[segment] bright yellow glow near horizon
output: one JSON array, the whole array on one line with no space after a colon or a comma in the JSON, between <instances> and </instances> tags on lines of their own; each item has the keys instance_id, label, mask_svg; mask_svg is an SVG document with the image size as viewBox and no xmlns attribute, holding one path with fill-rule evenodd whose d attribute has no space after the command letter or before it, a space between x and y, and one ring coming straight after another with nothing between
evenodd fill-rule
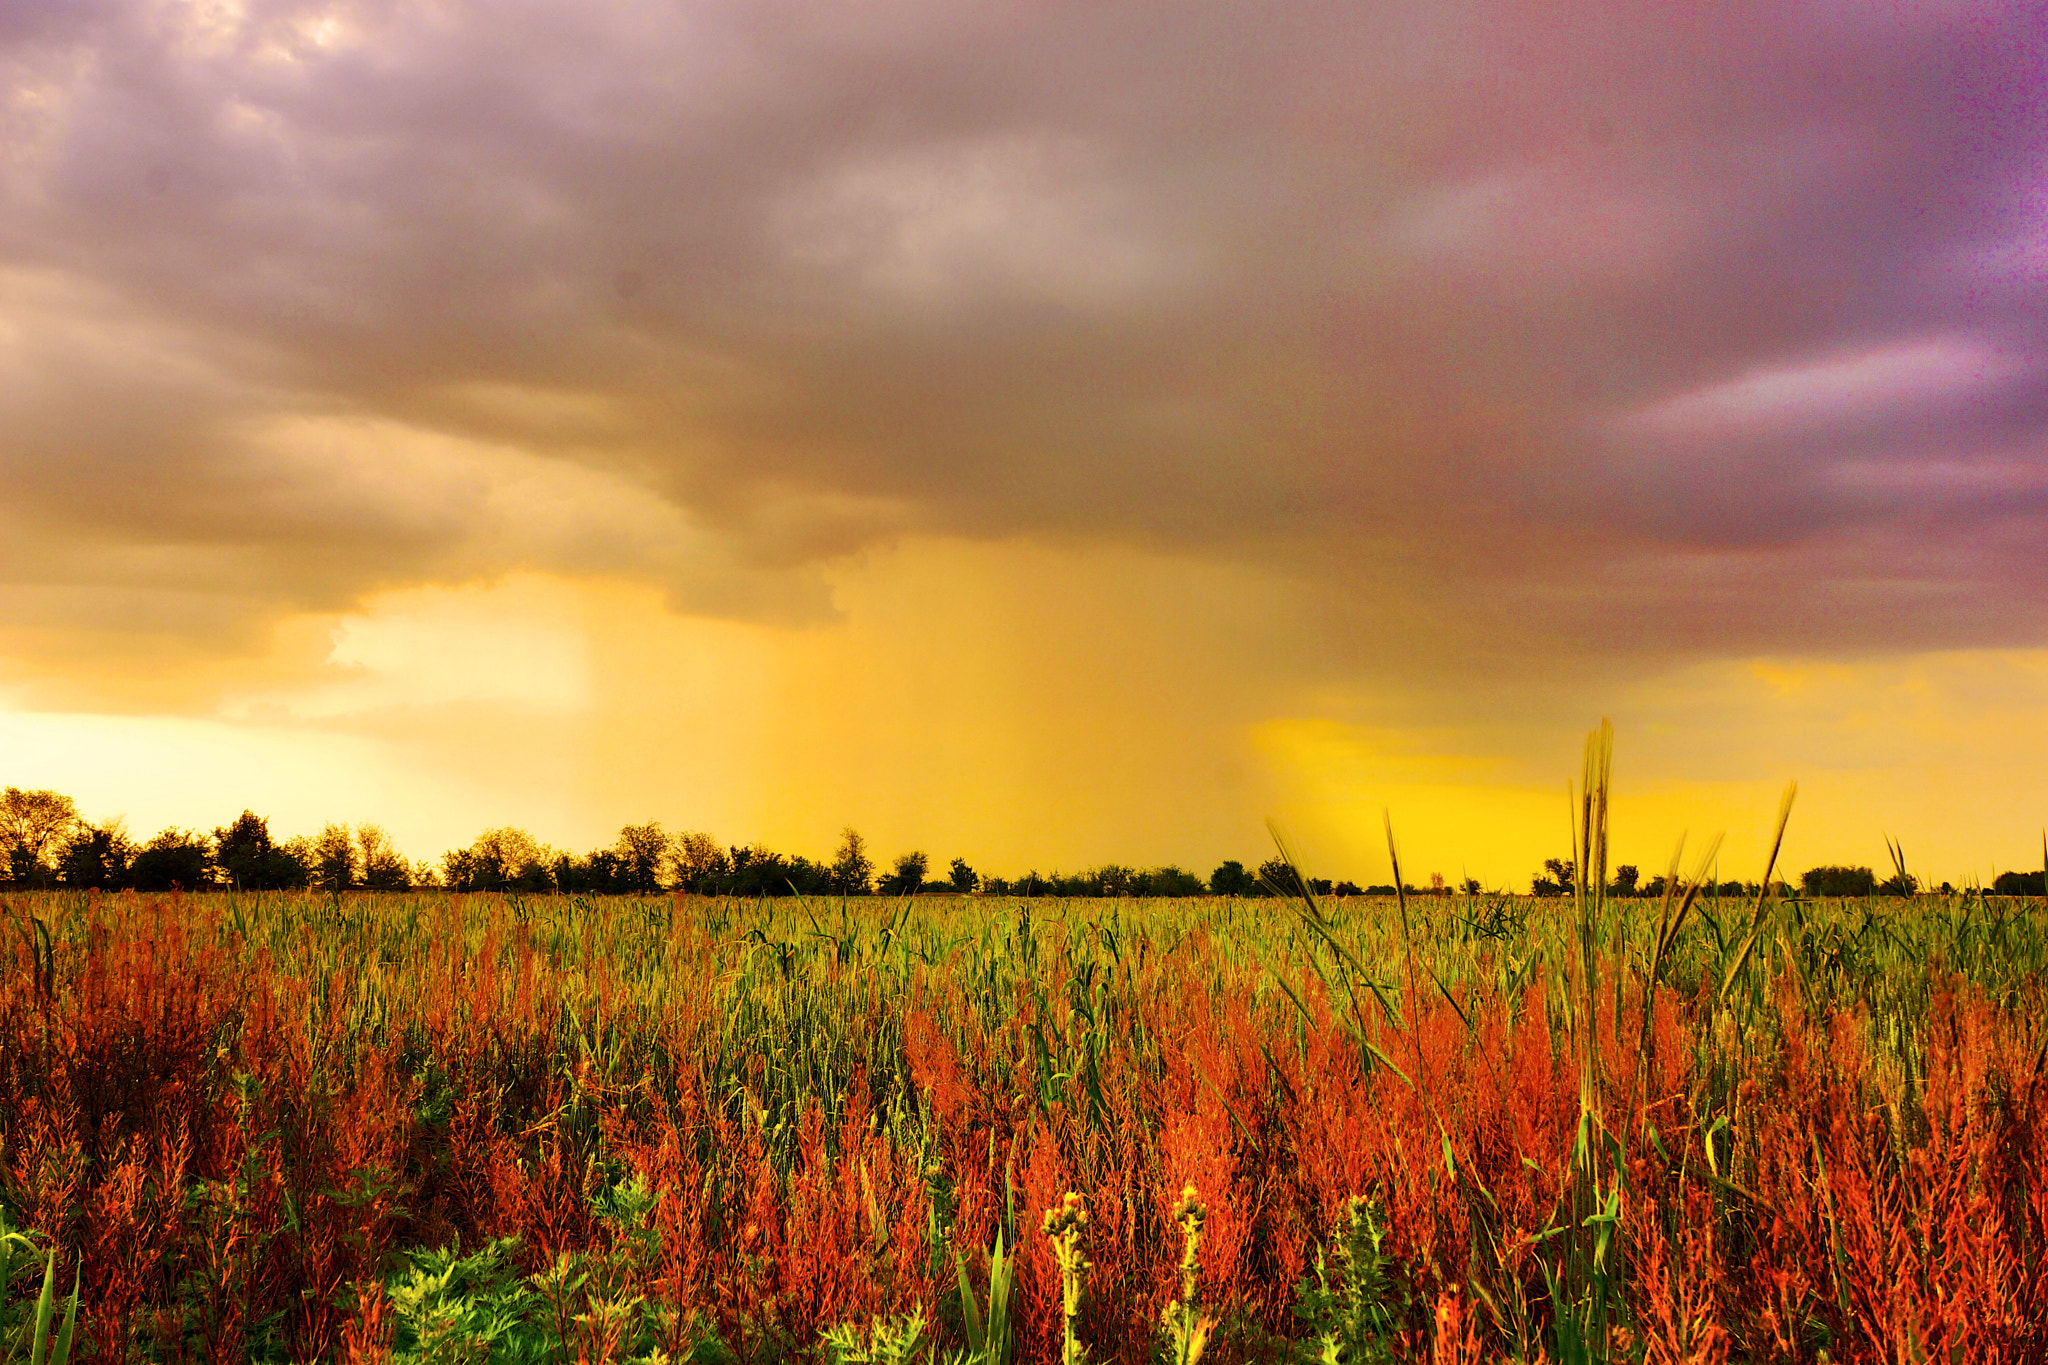
<instances>
[{"instance_id":1,"label":"bright yellow glow near horizon","mask_svg":"<svg viewBox=\"0 0 2048 1365\"><path fill-rule=\"evenodd\" d=\"M1903 840L1914 871L1958 883L2037 862L2048 780L2038 760L2048 652L1980 652L1861 662L1746 661L1704 664L1617 687L1576 722L1502 716L1482 725L1425 719L1426 699L1385 681L1351 696L1289 674L1261 642L1277 596L1257 573L1128 552L930 541L840 564L831 577L842 619L801 629L675 615L648 586L525 575L492 584L386 592L349 615L286 621L273 652L245 670L262 685L217 689L212 706L179 716L0 711L5 783L67 791L91 818L125 813L132 834L224 824L246 806L270 817L279 835L310 833L326 821L382 823L411 857L431 859L493 825L518 824L554 846L582 852L641 819L823 857L852 823L884 858L914 846L1000 876L1101 864L1176 862L1205 875L1221 858L1263 859L1268 814L1293 828L1317 871L1370 883L1388 876L1380 812L1392 814L1408 881L1476 879L1520 890L1543 859L1566 851L1566 784L1601 710L1617 721L1614 860L1661 872L1677 839L1724 832L1723 877L1757 876L1783 782L1802 783L1780 870L1839 860L1881 866L1885 833ZM1408 724L1357 725L1377 695Z\"/></svg>"}]
</instances>

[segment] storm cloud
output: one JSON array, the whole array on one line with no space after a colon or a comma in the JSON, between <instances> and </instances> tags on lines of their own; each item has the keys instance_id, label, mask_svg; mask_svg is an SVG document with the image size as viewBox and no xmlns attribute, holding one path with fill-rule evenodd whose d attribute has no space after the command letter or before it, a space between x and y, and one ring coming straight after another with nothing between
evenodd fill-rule
<instances>
[{"instance_id":1,"label":"storm cloud","mask_svg":"<svg viewBox=\"0 0 2048 1365\"><path fill-rule=\"evenodd\" d=\"M18 650L142 645L233 651L290 612L343 609L372 591L533 571L648 580L680 610L784 622L829 617L820 564L909 536L1097 542L1247 563L1296 583L1338 642L1402 623L1445 651L1676 657L2041 644L2048 521L2048 45L2038 4L1636 6L796 3L336 3L100 1L0 6L0 430L0 601Z\"/></svg>"}]
</instances>

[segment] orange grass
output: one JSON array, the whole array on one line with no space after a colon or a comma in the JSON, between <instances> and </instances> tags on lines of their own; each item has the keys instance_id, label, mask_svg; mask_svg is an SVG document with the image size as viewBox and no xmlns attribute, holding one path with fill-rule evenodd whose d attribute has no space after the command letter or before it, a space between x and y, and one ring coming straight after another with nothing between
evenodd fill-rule
<instances>
[{"instance_id":1,"label":"orange grass","mask_svg":"<svg viewBox=\"0 0 2048 1365\"><path fill-rule=\"evenodd\" d=\"M1719 1001L1721 963L1702 929L1643 1017L1644 976L1625 934L1599 950L1596 1029L1576 1036L1545 943L1582 949L1573 925L1516 941L1459 934L1450 900L1417 907L1443 987L1391 988L1393 1011L1357 1013L1272 903L967 905L846 910L834 932L789 903L504 901L496 898L142 898L15 897L0 984L0 1200L82 1269L81 1349L96 1360L384 1359L395 1251L516 1236L523 1273L583 1252L604 1272L555 1312L564 1360L619 1356L588 1310L595 1283L673 1310L660 1330L672 1356L712 1333L742 1361L810 1353L824 1327L922 1308L942 1345L959 1346L953 1248L979 1267L1000 1226L1016 1248L1021 1358L1049 1362L1060 1353L1059 1281L1038 1217L1076 1190L1090 1209L1084 1336L1096 1361L1147 1360L1163 1308L1179 1292L1176 1200L1192 1184L1205 1206L1198 1298L1222 1320L1204 1360L1282 1358L1298 1284L1355 1194L1379 1202L1402 1304L1396 1356L1416 1360L1534 1359L1556 1350L1550 1284L1565 1254L1583 1073L1573 1037L1597 1039L1598 1114L1627 1142L1612 1272L1621 1294L1614 1358L1636 1360L2048 1360L2048 1175L2044 1175L2043 1016L2038 981L1987 956L1952 966L1912 952L1843 969L1842 946L1788 920L1744 968L1745 990ZM637 1172L655 1192L648 1255L593 1213L593 1197ZM1402 950L1390 906L1342 910L1362 960L1392 962ZM55 971L38 972L28 916L49 926Z\"/></svg>"}]
</instances>

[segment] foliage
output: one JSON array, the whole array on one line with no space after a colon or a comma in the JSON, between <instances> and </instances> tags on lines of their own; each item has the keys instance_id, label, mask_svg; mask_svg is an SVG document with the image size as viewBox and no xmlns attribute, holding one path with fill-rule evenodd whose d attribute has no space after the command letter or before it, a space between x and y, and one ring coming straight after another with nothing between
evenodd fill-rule
<instances>
[{"instance_id":1,"label":"foliage","mask_svg":"<svg viewBox=\"0 0 2048 1365\"><path fill-rule=\"evenodd\" d=\"M309 866L310 884L319 889L331 892L345 891L358 885L360 865L354 833L345 825L329 823L311 841Z\"/></svg>"},{"instance_id":2,"label":"foliage","mask_svg":"<svg viewBox=\"0 0 2048 1365\"><path fill-rule=\"evenodd\" d=\"M58 849L56 861L56 880L62 886L107 891L122 889L129 885L130 865L137 851L119 820L96 825L79 822Z\"/></svg>"},{"instance_id":3,"label":"foliage","mask_svg":"<svg viewBox=\"0 0 2048 1365\"><path fill-rule=\"evenodd\" d=\"M1376 1365L1394 1361L1402 1333L1410 1327L1413 1307L1407 1288L1389 1275L1389 1259L1385 1253L1384 1211L1364 1198L1352 1197L1328 1246L1317 1249L1311 1274L1298 1283L1294 1313L1308 1333L1302 1359L1321 1365Z\"/></svg>"},{"instance_id":4,"label":"foliage","mask_svg":"<svg viewBox=\"0 0 2048 1365\"><path fill-rule=\"evenodd\" d=\"M877 894L888 896L914 895L924 888L929 862L928 855L922 851L913 851L897 856L892 871L880 878L876 886Z\"/></svg>"},{"instance_id":5,"label":"foliage","mask_svg":"<svg viewBox=\"0 0 2048 1365\"><path fill-rule=\"evenodd\" d=\"M839 895L865 895L869 892L873 876L874 865L863 836L851 825L842 829L841 843L830 865L832 888Z\"/></svg>"},{"instance_id":6,"label":"foliage","mask_svg":"<svg viewBox=\"0 0 2048 1365\"><path fill-rule=\"evenodd\" d=\"M1819 897L1845 897L1870 896L1877 891L1877 880L1873 871L1868 867L1825 865L1808 869L1800 875L1800 884L1804 895Z\"/></svg>"},{"instance_id":7,"label":"foliage","mask_svg":"<svg viewBox=\"0 0 2048 1365\"><path fill-rule=\"evenodd\" d=\"M55 1297L57 1252L53 1246L45 1255L40 1293L32 1304L12 1301L12 1286L18 1270L33 1270L35 1245L30 1234L10 1228L4 1207L0 1205L0 1360L13 1361L25 1359L32 1365L68 1365L72 1358L79 1301L79 1270L74 1269L72 1291L63 1304L63 1318L53 1337L52 1328L58 1303Z\"/></svg>"},{"instance_id":8,"label":"foliage","mask_svg":"<svg viewBox=\"0 0 2048 1365\"><path fill-rule=\"evenodd\" d=\"M726 851L709 835L698 830L676 834L672 843L671 855L676 884L679 889L704 894L714 894L730 867Z\"/></svg>"},{"instance_id":9,"label":"foliage","mask_svg":"<svg viewBox=\"0 0 2048 1365\"><path fill-rule=\"evenodd\" d=\"M64 835L80 822L72 798L50 790L25 790L10 786L0 793L0 848L6 851L8 880L19 886L47 886L51 879L50 856Z\"/></svg>"},{"instance_id":10,"label":"foliage","mask_svg":"<svg viewBox=\"0 0 2048 1365\"><path fill-rule=\"evenodd\" d=\"M1096 1360L1140 1360L1214 1319L1203 1361L1322 1350L1325 1337L1400 1358L1711 1360L2041 1359L2048 1349L2048 1284L2030 1269L2048 1238L2048 1108L2028 1098L2047 1029L2048 923L2002 897L1716 902L1673 863L1671 902L1449 896L1422 915L1379 899L1322 900L1316 926L1269 900L847 900L249 893L204 897L13 892L0 957L0 1204L49 1236L79 1280L78 1353L105 1359L472 1359L492 1332L501 1358L767 1360L799 1356L848 1323L847 1349L895 1350L916 1315L932 1365L964 1351L1039 1365L1084 1342ZM1036 1221L1071 1191L1087 1201L1085 1294L1069 1320L1058 1250ZM1174 1200L1191 1184L1203 1192L1198 1265Z\"/></svg>"},{"instance_id":11,"label":"foliage","mask_svg":"<svg viewBox=\"0 0 2048 1365\"><path fill-rule=\"evenodd\" d=\"M1544 861L1544 874L1532 878L1531 893L1539 898L1571 894L1576 883L1577 863L1572 859L1549 858Z\"/></svg>"},{"instance_id":12,"label":"foliage","mask_svg":"<svg viewBox=\"0 0 2048 1365\"><path fill-rule=\"evenodd\" d=\"M208 842L194 833L177 829L167 829L155 836L137 852L128 868L128 884L140 891L166 891L178 889L197 889L210 883L214 863Z\"/></svg>"},{"instance_id":13,"label":"foliage","mask_svg":"<svg viewBox=\"0 0 2048 1365\"><path fill-rule=\"evenodd\" d=\"M408 889L413 883L413 874L406 861L396 850L389 836L379 825L365 823L356 827L355 834L362 884L367 889L377 891L396 891Z\"/></svg>"},{"instance_id":14,"label":"foliage","mask_svg":"<svg viewBox=\"0 0 2048 1365\"><path fill-rule=\"evenodd\" d=\"M449 889L474 892L509 891L532 893L558 890L553 871L559 855L523 830L511 826L485 830L468 848L447 852L443 857L443 876Z\"/></svg>"},{"instance_id":15,"label":"foliage","mask_svg":"<svg viewBox=\"0 0 2048 1365\"><path fill-rule=\"evenodd\" d=\"M1225 860L1213 871L1209 879L1208 888L1215 895L1246 896L1260 894L1256 876L1248 871L1240 860Z\"/></svg>"},{"instance_id":16,"label":"foliage","mask_svg":"<svg viewBox=\"0 0 2048 1365\"><path fill-rule=\"evenodd\" d=\"M265 819L245 810L230 826L213 831L211 865L230 886L244 890L282 890L306 886L311 878L310 850L274 843ZM166 889L159 873L152 872L148 881L141 870L142 858L138 856L134 878L138 889ZM146 846L145 854L160 847L174 848L179 831L167 830ZM179 882L189 890L205 884L207 879L203 871L197 880Z\"/></svg>"}]
</instances>

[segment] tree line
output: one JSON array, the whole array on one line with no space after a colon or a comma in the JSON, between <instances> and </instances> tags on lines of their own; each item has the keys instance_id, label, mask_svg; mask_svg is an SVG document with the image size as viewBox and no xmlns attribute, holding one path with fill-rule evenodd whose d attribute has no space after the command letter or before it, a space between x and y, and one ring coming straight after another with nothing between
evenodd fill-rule
<instances>
[{"instance_id":1,"label":"tree line","mask_svg":"<svg viewBox=\"0 0 2048 1365\"><path fill-rule=\"evenodd\" d=\"M579 854L552 848L518 827L492 828L433 863L405 859L381 826L329 824L314 836L274 838L266 818L246 810L228 825L208 831L171 827L142 842L130 837L121 820L88 821L63 793L8 787L0 796L0 840L8 849L4 878L11 887L160 891L225 887L247 890L403 890L419 888L545 894L652 894L671 891L727 895L903 895L934 893L1088 897L1291 894L1298 884L1289 865L1276 858L1249 869L1243 861L1225 860L1206 878L1173 864L1145 868L1112 864L1074 873L1031 871L1017 877L985 877L959 856L938 870L922 849L898 854L887 867L878 866L863 835L848 826L830 860L776 851L760 843L727 846L701 830L669 834L657 822L624 826L610 845ZM1352 881L1313 880L1318 894L1361 894Z\"/></svg>"},{"instance_id":2,"label":"tree line","mask_svg":"<svg viewBox=\"0 0 2048 1365\"><path fill-rule=\"evenodd\" d=\"M130 838L121 820L84 820L71 798L57 792L9 787L0 793L0 844L6 845L5 882L16 889L59 887L153 891L229 887L247 890L403 890L419 888L546 894L654 894L669 891L724 895L905 895L933 893L1063 897L1158 897L1295 895L1304 887L1293 868L1278 857L1253 866L1227 859L1205 877L1173 864L1144 868L1111 863L1076 873L1031 871L1016 877L983 876L959 856L939 871L921 849L897 855L886 869L878 866L863 835L848 826L829 861L782 853L759 843L727 846L700 830L669 834L656 822L624 826L610 845L580 854L553 849L519 828L493 828L433 863L405 859L381 826L326 824L316 835L275 839L265 818L246 810L228 825L208 831L169 827L143 843ZM1910 896L1922 888L1896 852L1894 874L1881 881L1870 867L1823 865L1800 874L1801 891L1814 897ZM1540 897L1572 894L1577 872L1571 860L1552 858L1531 879L1531 893ZM1611 896L1663 897L1667 888L1663 874L1644 880L1635 865L1621 864L1606 889ZM1999 895L2044 895L2043 872L2002 872L1988 889ZM1306 887L1319 895L1394 895L1397 887L1313 878ZM1482 883L1468 877L1453 888L1434 875L1427 886L1403 885L1409 895L1479 894ZM1755 896L1758 884L1731 880L1707 889L1724 896ZM1790 896L1793 887L1781 881L1773 889Z\"/></svg>"}]
</instances>

